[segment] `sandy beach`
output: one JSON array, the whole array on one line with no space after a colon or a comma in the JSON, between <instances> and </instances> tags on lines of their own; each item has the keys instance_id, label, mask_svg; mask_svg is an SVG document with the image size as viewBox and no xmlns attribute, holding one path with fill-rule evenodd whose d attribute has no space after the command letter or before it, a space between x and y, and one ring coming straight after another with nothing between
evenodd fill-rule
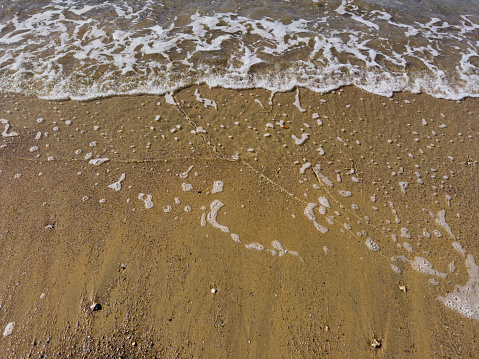
<instances>
[{"instance_id":1,"label":"sandy beach","mask_svg":"<svg viewBox=\"0 0 479 359\"><path fill-rule=\"evenodd\" d=\"M0 209L0 330L0 357L5 358L77 357L94 358L450 358L476 357L479 334L479 274L478 219L479 99L443 100L422 94L399 93L388 99L350 86L324 95L304 89L274 94L262 89L238 90L192 86L167 96L121 96L85 101L49 101L21 95L2 94L0 153L1 204Z\"/></svg>"}]
</instances>

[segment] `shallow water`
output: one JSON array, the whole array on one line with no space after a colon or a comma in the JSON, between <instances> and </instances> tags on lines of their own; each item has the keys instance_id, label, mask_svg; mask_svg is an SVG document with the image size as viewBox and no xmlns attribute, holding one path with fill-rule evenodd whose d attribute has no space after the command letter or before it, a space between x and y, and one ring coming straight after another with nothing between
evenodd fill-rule
<instances>
[{"instance_id":1,"label":"shallow water","mask_svg":"<svg viewBox=\"0 0 479 359\"><path fill-rule=\"evenodd\" d=\"M83 99L120 94L164 94L192 84L202 83L229 88L264 88L274 91L285 91L300 85L318 92L326 92L345 85L354 85L373 93L388 96L397 91L424 92L436 97L458 99L479 94L479 10L477 1L402 2L390 1L241 1L212 2L206 1L140 1L58 1L48 2L28 1L2 2L0 17L0 91L16 92L54 99L69 98Z\"/></svg>"}]
</instances>

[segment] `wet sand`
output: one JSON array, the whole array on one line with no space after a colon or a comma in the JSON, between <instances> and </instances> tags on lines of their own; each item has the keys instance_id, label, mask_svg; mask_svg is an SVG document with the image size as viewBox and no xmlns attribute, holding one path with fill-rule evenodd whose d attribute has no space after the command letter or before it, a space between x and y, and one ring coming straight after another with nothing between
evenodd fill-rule
<instances>
[{"instance_id":1,"label":"wet sand","mask_svg":"<svg viewBox=\"0 0 479 359\"><path fill-rule=\"evenodd\" d=\"M113 97L86 102L41 100L17 95L3 95L0 116L4 120L0 142L1 197L0 214L0 320L2 357L78 357L313 358L382 357L386 358L471 357L476 356L479 321L447 306L440 299L469 282L471 271L465 266L469 255L478 260L478 214L479 100L448 101L405 92L390 98L379 97L351 87L323 95L306 90L275 94L262 90L224 90L199 86L178 91L173 97L155 96Z\"/></svg>"}]
</instances>

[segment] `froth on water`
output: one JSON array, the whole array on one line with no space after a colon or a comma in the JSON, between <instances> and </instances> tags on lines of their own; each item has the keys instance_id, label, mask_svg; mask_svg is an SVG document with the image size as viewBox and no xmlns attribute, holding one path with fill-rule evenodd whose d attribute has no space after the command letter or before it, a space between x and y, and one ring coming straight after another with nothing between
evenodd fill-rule
<instances>
[{"instance_id":1,"label":"froth on water","mask_svg":"<svg viewBox=\"0 0 479 359\"><path fill-rule=\"evenodd\" d=\"M167 93L191 84L200 83L231 88L264 88L274 91L285 91L299 85L320 92L326 92L341 86L352 84L376 94L389 95L396 91L425 92L437 97L456 99L479 95L478 44L477 36L479 25L477 3L440 1L433 4L418 2L408 4L366 2L349 0L325 2L314 0L271 2L224 2L220 4L188 1L178 2L96 1L84 2L59 0L52 2L20 1L2 4L0 19L0 90L32 94L49 98L88 98L122 94L149 93Z\"/></svg>"}]
</instances>

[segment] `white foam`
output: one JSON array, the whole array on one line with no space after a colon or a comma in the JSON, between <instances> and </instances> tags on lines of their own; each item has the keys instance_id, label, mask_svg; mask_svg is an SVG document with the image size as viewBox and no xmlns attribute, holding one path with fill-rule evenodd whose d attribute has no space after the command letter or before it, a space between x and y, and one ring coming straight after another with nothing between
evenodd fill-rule
<instances>
[{"instance_id":1,"label":"white foam","mask_svg":"<svg viewBox=\"0 0 479 359\"><path fill-rule=\"evenodd\" d=\"M15 322L9 322L5 327L3 332L3 336L6 337L12 334L13 331L15 326Z\"/></svg>"},{"instance_id":2,"label":"white foam","mask_svg":"<svg viewBox=\"0 0 479 359\"><path fill-rule=\"evenodd\" d=\"M394 272L398 274L401 274L402 272L400 268L393 264L391 264L391 267Z\"/></svg>"},{"instance_id":3,"label":"white foam","mask_svg":"<svg viewBox=\"0 0 479 359\"><path fill-rule=\"evenodd\" d=\"M319 172L321 169L321 167L318 163L313 169L313 170L319 179L326 185L330 187L333 187L334 185L332 181L327 177L320 172Z\"/></svg>"},{"instance_id":4,"label":"white foam","mask_svg":"<svg viewBox=\"0 0 479 359\"><path fill-rule=\"evenodd\" d=\"M469 278L468 282L463 286L457 285L452 293L448 293L445 297L439 295L438 299L445 305L466 317L472 319L479 320L479 266L476 265L474 257L470 254L468 254L465 262L467 270L468 270Z\"/></svg>"},{"instance_id":5,"label":"white foam","mask_svg":"<svg viewBox=\"0 0 479 359\"><path fill-rule=\"evenodd\" d=\"M365 243L368 249L372 251L379 251L380 249L379 245L369 237L369 238L366 239Z\"/></svg>"},{"instance_id":6,"label":"white foam","mask_svg":"<svg viewBox=\"0 0 479 359\"><path fill-rule=\"evenodd\" d=\"M317 205L316 203L309 203L306 208L305 207L304 213L307 218L312 221L316 229L320 232L324 234L328 232L328 228L325 227L320 224L316 221L316 216L314 213L314 208L318 206Z\"/></svg>"},{"instance_id":7,"label":"white foam","mask_svg":"<svg viewBox=\"0 0 479 359\"><path fill-rule=\"evenodd\" d=\"M438 216L436 219L436 223L446 229L446 230L450 236L454 239L456 239L455 235L453 234L451 229L449 225L447 223L445 219L445 216L446 212L443 208L442 210L438 212Z\"/></svg>"},{"instance_id":8,"label":"white foam","mask_svg":"<svg viewBox=\"0 0 479 359\"><path fill-rule=\"evenodd\" d=\"M173 94L165 94L165 97L166 103L173 105L177 105L177 103L175 101L173 96L171 95Z\"/></svg>"},{"instance_id":9,"label":"white foam","mask_svg":"<svg viewBox=\"0 0 479 359\"><path fill-rule=\"evenodd\" d=\"M314 213L314 208L318 206L317 205L316 203L309 203L305 209L304 212L304 214L309 220L314 221L316 220L316 216Z\"/></svg>"},{"instance_id":10,"label":"white foam","mask_svg":"<svg viewBox=\"0 0 479 359\"><path fill-rule=\"evenodd\" d=\"M309 162L305 162L307 163L304 163L300 169L300 173L303 174L305 173L306 169L309 169L307 168L311 167L311 163Z\"/></svg>"},{"instance_id":11,"label":"white foam","mask_svg":"<svg viewBox=\"0 0 479 359\"><path fill-rule=\"evenodd\" d=\"M114 191L120 191L121 189L121 183L125 178L126 177L125 173L122 173L118 181L111 184L106 187L116 190Z\"/></svg>"},{"instance_id":12,"label":"white foam","mask_svg":"<svg viewBox=\"0 0 479 359\"><path fill-rule=\"evenodd\" d=\"M212 107L215 109L217 109L217 105L215 101L206 98L202 98L199 93L198 89L195 89L195 94L197 101L198 101L204 104L205 107Z\"/></svg>"},{"instance_id":13,"label":"white foam","mask_svg":"<svg viewBox=\"0 0 479 359\"><path fill-rule=\"evenodd\" d=\"M302 133L301 136L301 138L299 138L293 134L293 135L290 136L294 139L296 145L300 145L304 144L309 137L309 134L307 133Z\"/></svg>"},{"instance_id":14,"label":"white foam","mask_svg":"<svg viewBox=\"0 0 479 359\"><path fill-rule=\"evenodd\" d=\"M152 201L152 195L150 194L147 195L145 199L145 193L139 193L138 198L138 199L143 201L146 209L149 209L153 207L154 205Z\"/></svg>"},{"instance_id":15,"label":"white foam","mask_svg":"<svg viewBox=\"0 0 479 359\"><path fill-rule=\"evenodd\" d=\"M403 246L408 252L412 253L414 252L413 248L411 244L407 242L403 242Z\"/></svg>"},{"instance_id":16,"label":"white foam","mask_svg":"<svg viewBox=\"0 0 479 359\"><path fill-rule=\"evenodd\" d=\"M337 139L339 141L345 146L349 146L348 145L342 138L338 136Z\"/></svg>"},{"instance_id":17,"label":"white foam","mask_svg":"<svg viewBox=\"0 0 479 359\"><path fill-rule=\"evenodd\" d=\"M465 257L466 256L466 252L465 250L460 243L456 242L451 243L456 250L457 251L463 256Z\"/></svg>"},{"instance_id":18,"label":"white foam","mask_svg":"<svg viewBox=\"0 0 479 359\"><path fill-rule=\"evenodd\" d=\"M340 190L339 193L344 197L351 197L352 195L353 194L349 191L344 191Z\"/></svg>"},{"instance_id":19,"label":"white foam","mask_svg":"<svg viewBox=\"0 0 479 359\"><path fill-rule=\"evenodd\" d=\"M183 183L182 182L182 187L183 191L188 192L186 191L191 191L193 190L193 186L191 184Z\"/></svg>"},{"instance_id":20,"label":"white foam","mask_svg":"<svg viewBox=\"0 0 479 359\"><path fill-rule=\"evenodd\" d=\"M294 105L302 112L303 112L307 111L305 109L301 107L299 96L299 88L298 86L295 98L295 102L292 104Z\"/></svg>"},{"instance_id":21,"label":"white foam","mask_svg":"<svg viewBox=\"0 0 479 359\"><path fill-rule=\"evenodd\" d=\"M277 252L279 257L283 257L286 252L279 241L275 240L271 242L273 247Z\"/></svg>"},{"instance_id":22,"label":"white foam","mask_svg":"<svg viewBox=\"0 0 479 359\"><path fill-rule=\"evenodd\" d=\"M245 245L245 248L250 249L255 249L259 251L263 251L264 250L264 246L259 243L255 242L248 244Z\"/></svg>"},{"instance_id":23,"label":"white foam","mask_svg":"<svg viewBox=\"0 0 479 359\"><path fill-rule=\"evenodd\" d=\"M399 182L400 187L402 192L405 194L408 192L406 191L409 185L409 183L407 182Z\"/></svg>"},{"instance_id":24,"label":"white foam","mask_svg":"<svg viewBox=\"0 0 479 359\"><path fill-rule=\"evenodd\" d=\"M408 229L404 227L402 228L401 229L401 237L406 238L411 238L411 236Z\"/></svg>"},{"instance_id":25,"label":"white foam","mask_svg":"<svg viewBox=\"0 0 479 359\"><path fill-rule=\"evenodd\" d=\"M229 228L223 225L220 225L217 221L217 216L219 209L221 209L224 205L221 201L217 200L214 200L210 205L210 207L211 211L207 214L206 220L207 218L208 223L212 224L215 228L219 229L224 232L229 233Z\"/></svg>"},{"instance_id":26,"label":"white foam","mask_svg":"<svg viewBox=\"0 0 479 359\"><path fill-rule=\"evenodd\" d=\"M408 261L411 265L412 269L419 272L424 274L438 276L442 278L446 278L448 274L442 273L434 269L432 263L431 263L427 260L425 258L416 256L414 261L408 260Z\"/></svg>"},{"instance_id":27,"label":"white foam","mask_svg":"<svg viewBox=\"0 0 479 359\"><path fill-rule=\"evenodd\" d=\"M179 174L179 177L183 179L189 178L188 177L189 173L194 167L192 164L186 171Z\"/></svg>"},{"instance_id":28,"label":"white foam","mask_svg":"<svg viewBox=\"0 0 479 359\"><path fill-rule=\"evenodd\" d=\"M109 161L109 159L107 158L96 158L98 159L93 159L89 161L89 164L96 165L94 166L98 166L105 162Z\"/></svg>"},{"instance_id":29,"label":"white foam","mask_svg":"<svg viewBox=\"0 0 479 359\"><path fill-rule=\"evenodd\" d=\"M451 196L446 194L446 202L448 207L452 206L451 205L451 198L452 200Z\"/></svg>"},{"instance_id":30,"label":"white foam","mask_svg":"<svg viewBox=\"0 0 479 359\"><path fill-rule=\"evenodd\" d=\"M263 9L265 15L260 18L247 16L244 11L221 12L220 5L192 15L180 6L181 20L173 13L166 17L156 17L154 25L150 14L161 13L164 4L150 2L144 6L133 6L108 2L95 6L95 11L80 12L69 2L56 1L39 5L32 11L24 11L9 18L9 30L3 32L0 42L4 51L0 60L1 75L0 90L32 93L49 98L88 99L105 96L147 93L154 94L170 93L191 84L205 83L212 87L243 88L265 87L273 93L303 87L322 93L347 85L355 85L369 92L388 96L397 91L425 92L434 96L457 99L467 96L478 96L477 53L475 35L479 25L461 11L446 15L455 18L444 26L426 17L424 22L399 23L400 14L393 17L384 11L344 0L342 4L323 2L324 9L312 19L286 20L276 15L290 11ZM60 66L59 60L69 55L75 59L73 66ZM387 32L393 40L370 41ZM69 12L77 13L74 19L64 15ZM261 64L266 70L255 70L256 64ZM211 55L216 61L203 61ZM51 47L51 38L56 40L55 46ZM167 94L166 100L176 104ZM409 41L412 35L417 41Z\"/></svg>"},{"instance_id":31,"label":"white foam","mask_svg":"<svg viewBox=\"0 0 479 359\"><path fill-rule=\"evenodd\" d=\"M260 100L259 99L255 99L254 102L258 103L263 109L264 107L264 106Z\"/></svg>"},{"instance_id":32,"label":"white foam","mask_svg":"<svg viewBox=\"0 0 479 359\"><path fill-rule=\"evenodd\" d=\"M219 180L215 181L214 180L213 187L211 193L214 194L222 192L224 187L224 182Z\"/></svg>"},{"instance_id":33,"label":"white foam","mask_svg":"<svg viewBox=\"0 0 479 359\"><path fill-rule=\"evenodd\" d=\"M232 233L231 236L232 240L236 242L241 243L239 235L235 234Z\"/></svg>"},{"instance_id":34,"label":"white foam","mask_svg":"<svg viewBox=\"0 0 479 359\"><path fill-rule=\"evenodd\" d=\"M323 196L322 196L318 198L318 202L322 205L327 208L331 208L330 205L330 204L327 198Z\"/></svg>"},{"instance_id":35,"label":"white foam","mask_svg":"<svg viewBox=\"0 0 479 359\"><path fill-rule=\"evenodd\" d=\"M10 125L8 121L4 119L0 119L0 123L5 124L5 127L3 133L2 131L2 136L5 137L14 137L20 135L16 132L12 132L8 133L8 131L10 127Z\"/></svg>"}]
</instances>

